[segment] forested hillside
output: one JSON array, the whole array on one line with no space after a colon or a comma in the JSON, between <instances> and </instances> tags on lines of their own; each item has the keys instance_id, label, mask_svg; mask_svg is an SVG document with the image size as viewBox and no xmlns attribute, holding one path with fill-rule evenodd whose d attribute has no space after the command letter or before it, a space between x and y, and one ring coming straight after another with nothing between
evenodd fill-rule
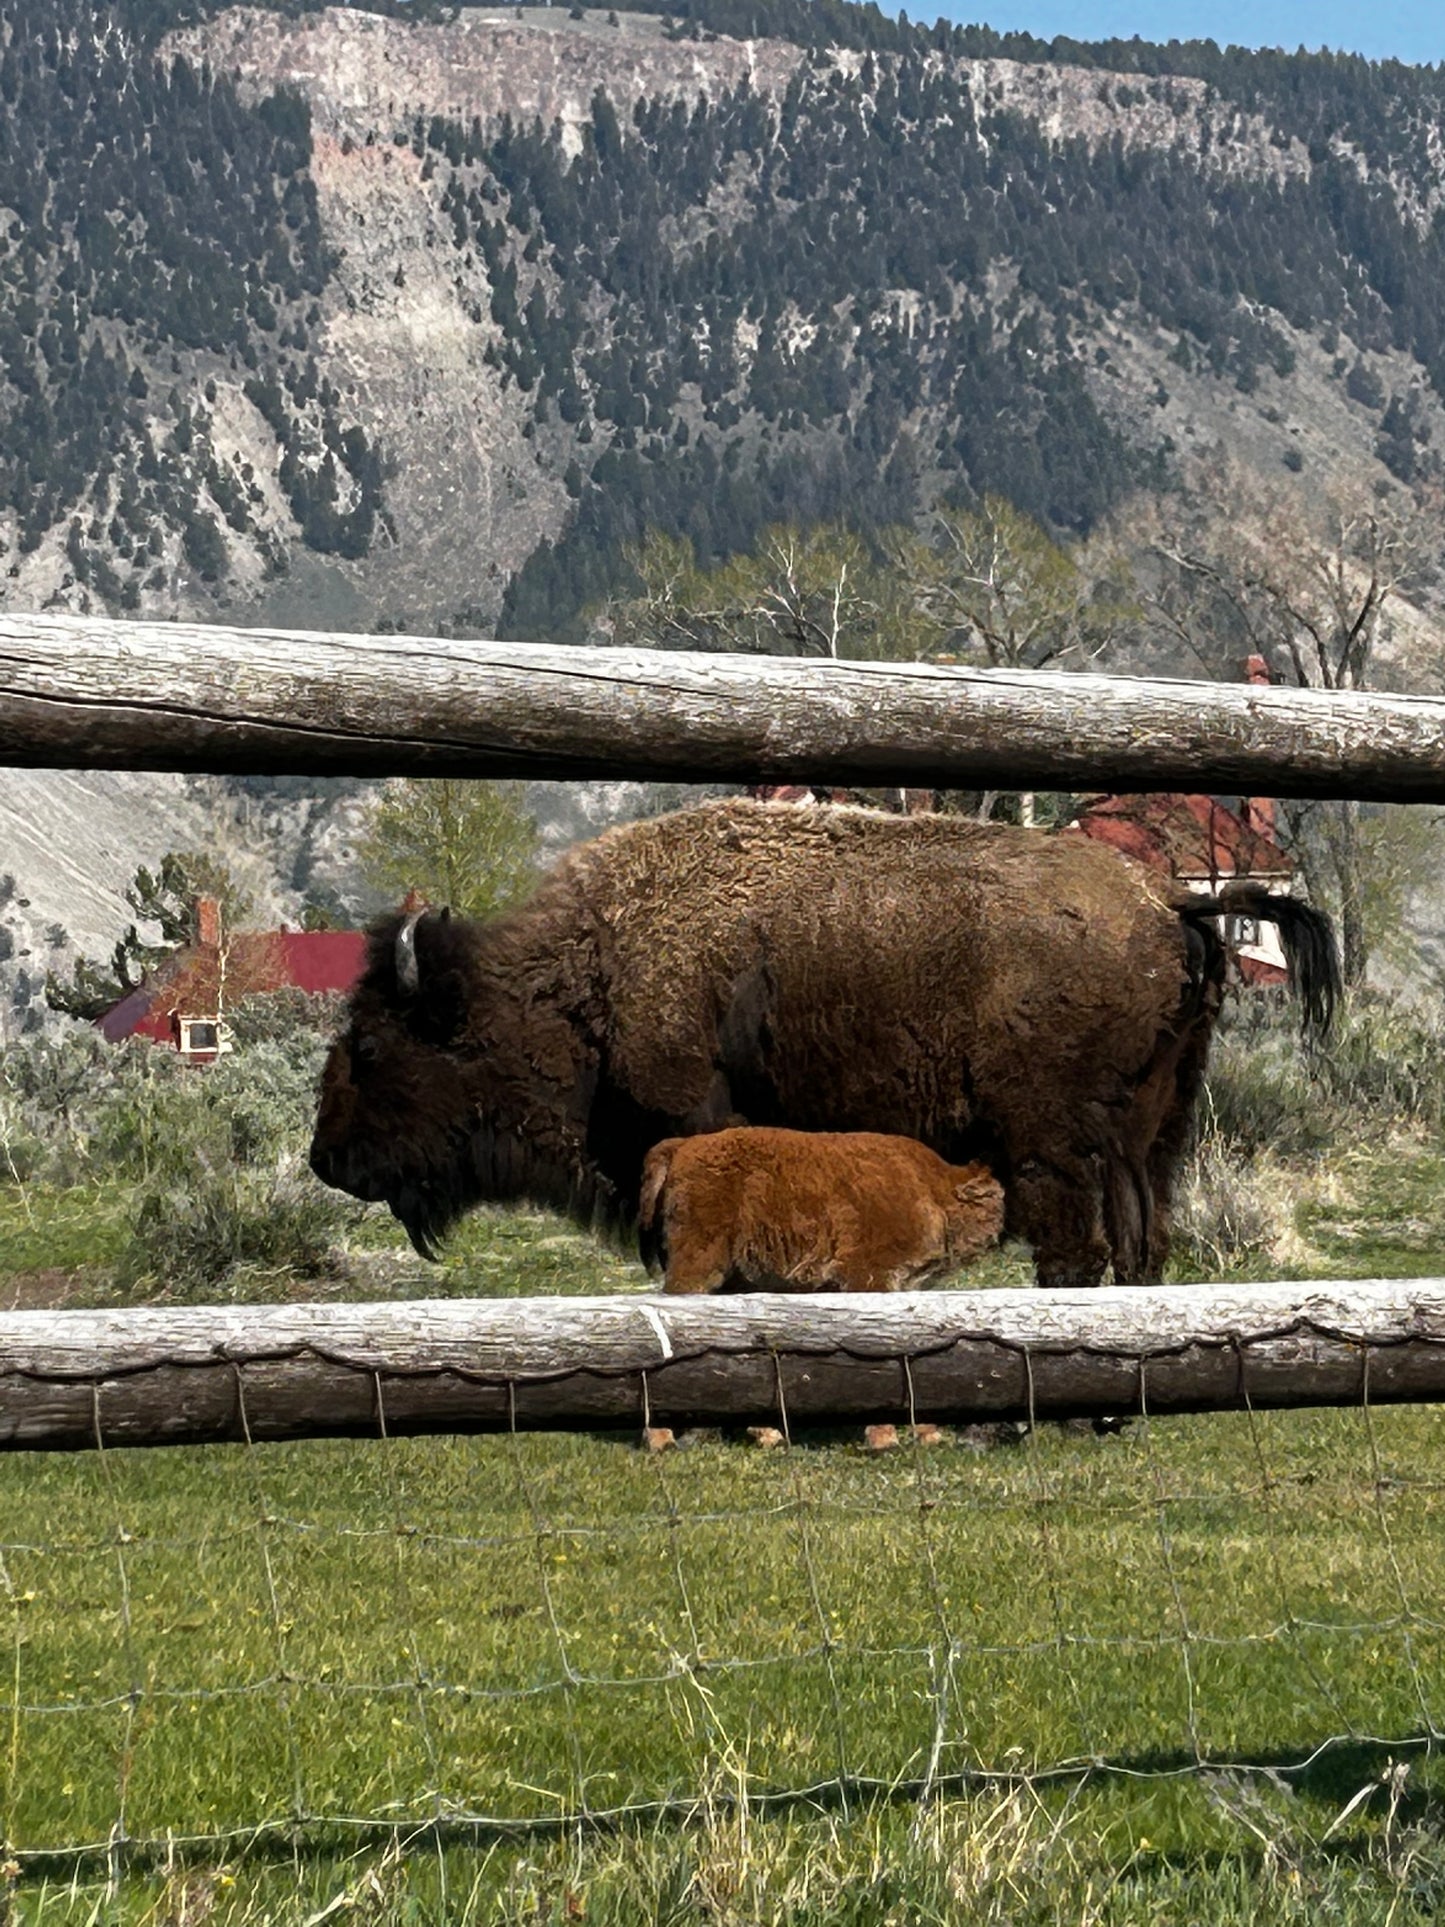
<instances>
[{"instance_id":1,"label":"forested hillside","mask_svg":"<svg viewBox=\"0 0 1445 1927\"><path fill-rule=\"evenodd\" d=\"M285 354L305 351L331 267L311 180L309 110L296 95L277 94L245 107L230 83L153 55L120 13L77 4L12 17L0 59L0 346L6 431L0 439L0 498L19 559L61 529L69 574L107 605L127 610L171 586L180 567L204 584L220 582L230 567L223 527L256 550L267 569L283 569L293 529L316 548L363 554L379 503L379 467L360 430L343 420L325 381L291 382L292 408L273 403L269 385ZM206 433L216 393L214 367L269 401L281 460L274 479L222 461ZM278 484L291 515L284 526L269 509ZM339 505L336 464L353 499Z\"/></svg>"},{"instance_id":2,"label":"forested hillside","mask_svg":"<svg viewBox=\"0 0 1445 1927\"><path fill-rule=\"evenodd\" d=\"M1217 439L1223 413L1256 396L1287 465L1322 375L1340 386L1352 455L1410 483L1431 472L1445 354L1439 167L1445 109L1438 75L1328 57L1225 54L1207 44L1078 46L948 27L912 28L841 0L689 0L671 14L407 6L222 9L209 0L59 0L45 9L6 7L0 65L0 512L11 604L282 612L305 600L337 626L503 626L514 634L576 633L577 612L619 581L624 547L651 527L690 538L703 564L748 546L770 522L840 519L866 531L993 491L1063 534L1087 531L1133 488L1166 482L1186 432Z\"/></svg>"}]
</instances>

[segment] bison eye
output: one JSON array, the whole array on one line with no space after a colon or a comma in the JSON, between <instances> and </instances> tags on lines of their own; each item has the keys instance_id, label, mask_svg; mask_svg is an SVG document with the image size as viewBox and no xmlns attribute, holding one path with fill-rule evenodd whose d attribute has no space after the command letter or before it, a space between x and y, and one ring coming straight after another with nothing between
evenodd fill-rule
<instances>
[{"instance_id":1,"label":"bison eye","mask_svg":"<svg viewBox=\"0 0 1445 1927\"><path fill-rule=\"evenodd\" d=\"M374 1068L380 1057L380 1050L376 1038L364 1033L351 1039L350 1050L353 1072Z\"/></svg>"}]
</instances>

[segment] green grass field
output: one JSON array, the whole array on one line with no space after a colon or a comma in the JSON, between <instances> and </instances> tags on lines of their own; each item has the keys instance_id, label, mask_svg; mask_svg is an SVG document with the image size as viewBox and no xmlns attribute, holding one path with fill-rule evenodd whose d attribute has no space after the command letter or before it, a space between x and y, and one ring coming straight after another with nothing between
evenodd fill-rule
<instances>
[{"instance_id":1,"label":"green grass field","mask_svg":"<svg viewBox=\"0 0 1445 1927\"><path fill-rule=\"evenodd\" d=\"M873 1457L848 1434L769 1453L722 1441L651 1459L623 1440L581 1436L408 1440L0 1458L0 1830L12 1859L0 1883L0 1921L426 1921L748 1923L1411 1921L1435 1917L1445 1896L1441 1770L1428 1736L1445 1729L1445 1408L1160 1419L1109 1438L1046 1427L1019 1445L978 1452L958 1442ZM642 1273L551 1219L484 1214L469 1222L440 1274L407 1257L387 1219L357 1213L349 1272L305 1289L351 1296L639 1289ZM1298 1208L1311 1275L1425 1274L1445 1270L1445 1201L1438 1149L1421 1143L1342 1162L1336 1183ZM128 1204L122 1190L0 1189L0 1304L112 1302ZM252 1273L226 1285L226 1297L294 1295L295 1281ZM973 1275L978 1283L1024 1282L1028 1267L1010 1250Z\"/></svg>"}]
</instances>

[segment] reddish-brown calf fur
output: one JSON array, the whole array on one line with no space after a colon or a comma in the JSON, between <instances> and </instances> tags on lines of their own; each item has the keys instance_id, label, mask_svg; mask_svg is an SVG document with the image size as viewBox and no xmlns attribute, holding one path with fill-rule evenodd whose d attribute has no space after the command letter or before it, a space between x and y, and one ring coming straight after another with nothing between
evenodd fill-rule
<instances>
[{"instance_id":1,"label":"reddish-brown calf fur","mask_svg":"<svg viewBox=\"0 0 1445 1927\"><path fill-rule=\"evenodd\" d=\"M638 1224L645 1256L665 1262L665 1290L671 1294L698 1294L726 1289L882 1291L903 1289L963 1265L997 1241L1003 1228L1003 1189L983 1163L952 1166L916 1140L888 1134L804 1132L759 1126L660 1141L644 1159Z\"/></svg>"}]
</instances>

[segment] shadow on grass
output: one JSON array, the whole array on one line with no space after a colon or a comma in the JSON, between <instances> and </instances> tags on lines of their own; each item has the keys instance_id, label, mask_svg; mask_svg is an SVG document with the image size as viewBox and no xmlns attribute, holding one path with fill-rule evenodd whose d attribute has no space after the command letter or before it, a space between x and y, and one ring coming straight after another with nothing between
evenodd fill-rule
<instances>
[{"instance_id":1,"label":"shadow on grass","mask_svg":"<svg viewBox=\"0 0 1445 1927\"><path fill-rule=\"evenodd\" d=\"M523 1820L458 1815L426 1820L344 1820L304 1817L200 1836L112 1840L64 1849L18 1850L12 1855L25 1883L101 1872L112 1877L206 1864L269 1863L347 1857L367 1848L430 1851L449 1848L477 1849L566 1839L655 1836L660 1826L689 1827L746 1811L754 1817L855 1817L865 1810L903 1807L946 1796L962 1797L1025 1787L1037 1792L1125 1781L1144 1789L1185 1782L1259 1778L1310 1802L1314 1821L1332 1820L1368 1785L1373 1792L1356 1806L1361 1819L1373 1818L1387 1798L1391 1766L1433 1755L1441 1743L1438 1734L1413 1734L1391 1739L1329 1738L1303 1760L1279 1752L1204 1762L1182 1749L1121 1759L1071 1763L1034 1772L969 1770L901 1781L835 1776L801 1788L757 1791L742 1798L727 1791L641 1802L613 1810L575 1809ZM1391 1818L1396 1828L1423 1830L1445 1843L1445 1789L1418 1785L1401 1789ZM1310 1826L1308 1846L1328 1860L1357 1861L1371 1850L1357 1833L1326 1840L1327 1826ZM1196 1870L1231 1858L1229 1850L1202 1847L1196 1851L1155 1852L1158 1863Z\"/></svg>"}]
</instances>

